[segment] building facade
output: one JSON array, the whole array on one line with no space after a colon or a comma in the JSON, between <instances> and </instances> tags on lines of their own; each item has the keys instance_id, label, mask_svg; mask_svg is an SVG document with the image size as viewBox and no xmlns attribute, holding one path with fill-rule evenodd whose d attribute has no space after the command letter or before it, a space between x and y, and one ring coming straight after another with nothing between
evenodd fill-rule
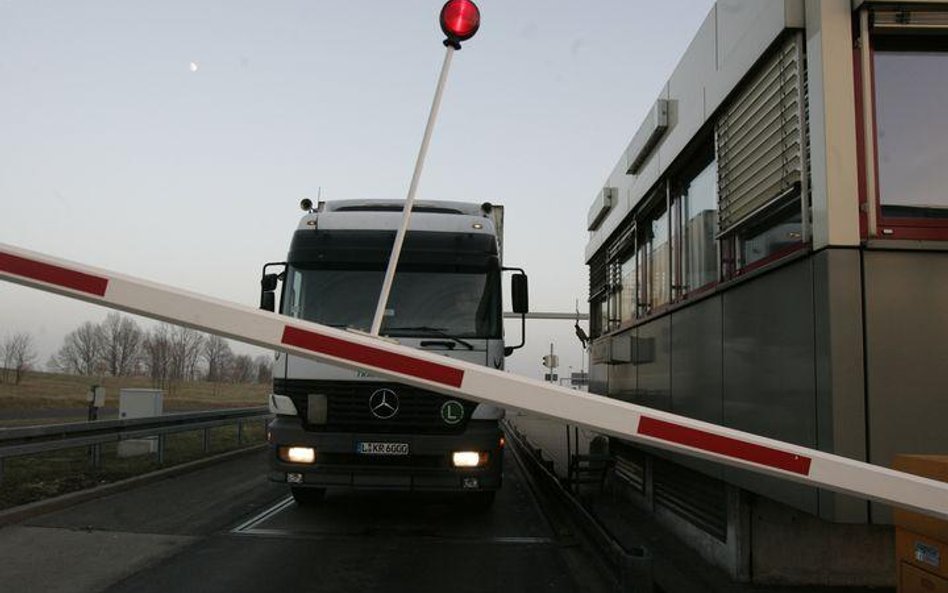
<instances>
[{"instance_id":1,"label":"building facade","mask_svg":"<svg viewBox=\"0 0 948 593\"><path fill-rule=\"evenodd\" d=\"M897 453L948 453L948 119L940 114L948 100L948 2L878 2L847 0L718 0L589 209L587 257L590 285L590 391L888 467ZM890 509L877 503L655 451L613 439L610 448L629 499L651 510L708 558L739 579L767 582L886 585L895 582Z\"/></svg>"}]
</instances>

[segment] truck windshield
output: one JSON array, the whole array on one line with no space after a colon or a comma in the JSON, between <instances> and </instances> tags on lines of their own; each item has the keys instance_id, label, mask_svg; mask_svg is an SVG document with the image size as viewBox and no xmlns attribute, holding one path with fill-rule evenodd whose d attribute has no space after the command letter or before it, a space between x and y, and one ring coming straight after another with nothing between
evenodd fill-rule
<instances>
[{"instance_id":1,"label":"truck windshield","mask_svg":"<svg viewBox=\"0 0 948 593\"><path fill-rule=\"evenodd\" d=\"M500 279L498 270L444 270L427 268L402 270L401 265L394 281L381 332L386 335L403 336L436 335L440 333L463 338L499 338L501 333ZM283 314L328 325L353 328L368 331L371 326L384 275L382 269L335 269L290 265L282 303Z\"/></svg>"}]
</instances>

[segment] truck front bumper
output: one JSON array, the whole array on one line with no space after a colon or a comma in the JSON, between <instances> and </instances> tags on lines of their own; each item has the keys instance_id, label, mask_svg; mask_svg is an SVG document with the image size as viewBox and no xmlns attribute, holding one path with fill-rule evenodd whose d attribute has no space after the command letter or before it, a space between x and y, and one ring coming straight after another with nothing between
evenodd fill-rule
<instances>
[{"instance_id":1,"label":"truck front bumper","mask_svg":"<svg viewBox=\"0 0 948 593\"><path fill-rule=\"evenodd\" d=\"M462 434L362 433L321 432L304 430L298 418L278 416L269 426L270 458L270 480L298 486L429 491L490 491L500 488L502 481L502 433L496 421L470 421ZM312 464L290 463L280 459L279 448L289 446L310 447L316 451L316 461ZM380 455L359 453L360 443L390 443L408 446L408 455ZM452 465L452 454L457 451L487 452L487 464L472 468L457 468Z\"/></svg>"}]
</instances>

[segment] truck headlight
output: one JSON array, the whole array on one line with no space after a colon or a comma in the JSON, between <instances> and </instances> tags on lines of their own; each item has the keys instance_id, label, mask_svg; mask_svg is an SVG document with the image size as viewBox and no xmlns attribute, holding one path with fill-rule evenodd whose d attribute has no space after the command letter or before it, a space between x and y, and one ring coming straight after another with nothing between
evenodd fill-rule
<instances>
[{"instance_id":1,"label":"truck headlight","mask_svg":"<svg viewBox=\"0 0 948 593\"><path fill-rule=\"evenodd\" d=\"M452 453L452 462L454 467L459 468L468 468L486 465L488 460L488 452L466 451L457 451Z\"/></svg>"},{"instance_id":2,"label":"truck headlight","mask_svg":"<svg viewBox=\"0 0 948 593\"><path fill-rule=\"evenodd\" d=\"M316 457L316 453L314 448L310 447L291 446L289 447L279 447L279 456L281 460L289 463L310 464L315 463Z\"/></svg>"}]
</instances>

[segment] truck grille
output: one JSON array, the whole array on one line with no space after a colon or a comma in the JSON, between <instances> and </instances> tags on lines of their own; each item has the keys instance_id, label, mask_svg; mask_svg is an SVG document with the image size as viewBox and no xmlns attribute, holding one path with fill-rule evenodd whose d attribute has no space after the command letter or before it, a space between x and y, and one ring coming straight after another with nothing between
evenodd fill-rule
<instances>
[{"instance_id":1,"label":"truck grille","mask_svg":"<svg viewBox=\"0 0 948 593\"><path fill-rule=\"evenodd\" d=\"M407 432L422 430L428 433L455 434L463 432L476 404L456 398L448 398L434 392L401 384L375 382L274 379L274 393L288 396L293 400L309 430L368 432ZM381 420L372 414L369 401L373 393L382 388L394 391L398 398L398 412L390 418ZM306 415L309 394L321 394L326 396L328 404L327 424L323 425L311 425ZM456 424L448 424L442 418L442 405L452 399L461 403L464 409L463 419Z\"/></svg>"}]
</instances>

